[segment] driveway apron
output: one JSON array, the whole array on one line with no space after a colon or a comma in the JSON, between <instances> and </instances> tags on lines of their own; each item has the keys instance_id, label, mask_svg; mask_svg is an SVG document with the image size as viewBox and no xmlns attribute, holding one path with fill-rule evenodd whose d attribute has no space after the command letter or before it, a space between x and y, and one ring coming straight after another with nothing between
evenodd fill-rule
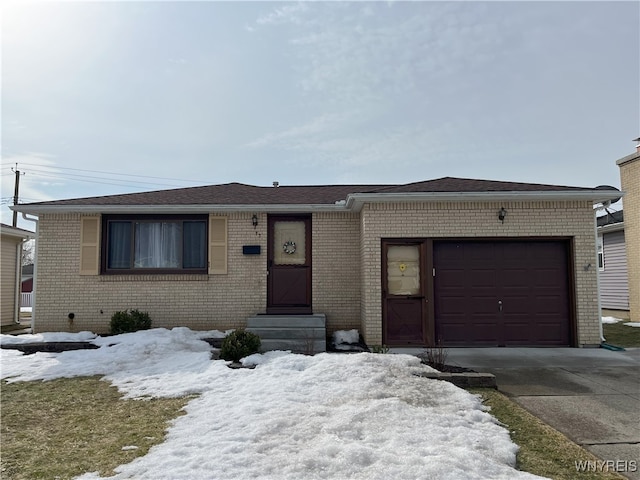
<instances>
[{"instance_id":1,"label":"driveway apron","mask_svg":"<svg viewBox=\"0 0 640 480\"><path fill-rule=\"evenodd\" d=\"M631 479L640 480L640 349L629 349L625 351L614 351L598 348L453 348L448 351L447 363L494 374L499 390L533 414L606 462L605 467ZM587 459L574 459L578 463Z\"/></svg>"}]
</instances>

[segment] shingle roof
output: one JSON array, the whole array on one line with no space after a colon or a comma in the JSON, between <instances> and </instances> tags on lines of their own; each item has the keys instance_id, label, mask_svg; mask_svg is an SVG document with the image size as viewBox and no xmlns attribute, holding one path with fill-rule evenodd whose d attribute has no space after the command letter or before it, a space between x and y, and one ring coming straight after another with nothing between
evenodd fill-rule
<instances>
[{"instance_id":1,"label":"shingle roof","mask_svg":"<svg viewBox=\"0 0 640 480\"><path fill-rule=\"evenodd\" d=\"M387 194L406 193L447 192L532 192L593 191L591 188L483 180L446 177L438 179L406 184L370 185L332 185L264 187L235 183L117 195L50 201L25 204L32 206L117 206L168 205L298 205L332 205L347 198L348 194L365 193Z\"/></svg>"}]
</instances>

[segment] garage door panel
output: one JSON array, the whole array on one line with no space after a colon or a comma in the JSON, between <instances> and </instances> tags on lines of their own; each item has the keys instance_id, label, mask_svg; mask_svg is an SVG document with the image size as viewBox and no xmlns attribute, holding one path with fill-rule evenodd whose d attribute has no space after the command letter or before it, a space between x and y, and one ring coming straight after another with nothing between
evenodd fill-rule
<instances>
[{"instance_id":1,"label":"garage door panel","mask_svg":"<svg viewBox=\"0 0 640 480\"><path fill-rule=\"evenodd\" d=\"M498 312L498 308L497 303L494 296L485 296L473 295L469 298L472 303L473 313L474 315L483 314L487 314L494 315Z\"/></svg>"},{"instance_id":2,"label":"garage door panel","mask_svg":"<svg viewBox=\"0 0 640 480\"><path fill-rule=\"evenodd\" d=\"M440 298L440 302L442 306L442 316L452 316L456 314L464 315L465 311L464 302L464 296L448 296Z\"/></svg>"},{"instance_id":3,"label":"garage door panel","mask_svg":"<svg viewBox=\"0 0 640 480\"><path fill-rule=\"evenodd\" d=\"M523 315L529 316L530 311L527 307L528 303L528 296L526 297L511 297L507 300L503 301L503 308L502 313L505 318L508 316Z\"/></svg>"},{"instance_id":4,"label":"garage door panel","mask_svg":"<svg viewBox=\"0 0 640 480\"><path fill-rule=\"evenodd\" d=\"M469 272L469 276L465 276L461 275L461 278L465 278L469 284L473 288L495 288L496 284L496 273L495 269L475 269Z\"/></svg>"},{"instance_id":5,"label":"garage door panel","mask_svg":"<svg viewBox=\"0 0 640 480\"><path fill-rule=\"evenodd\" d=\"M553 314L559 318L563 318L562 317L559 312L562 308L566 302L565 297L540 295L535 298L537 305L538 303L537 313L540 314L546 313L547 314Z\"/></svg>"},{"instance_id":6,"label":"garage door panel","mask_svg":"<svg viewBox=\"0 0 640 480\"><path fill-rule=\"evenodd\" d=\"M514 287L520 286L521 287L526 287L530 284L526 276L528 270L521 268L504 268L501 273L503 277L503 281L507 286Z\"/></svg>"},{"instance_id":7,"label":"garage door panel","mask_svg":"<svg viewBox=\"0 0 640 480\"><path fill-rule=\"evenodd\" d=\"M436 336L441 336L444 343L452 345L504 345L569 345L570 339L568 258L567 243L562 241L435 241L434 246L434 265L436 272L434 283ZM489 315L496 316L491 322L486 320ZM447 315L455 311L455 318Z\"/></svg>"},{"instance_id":8,"label":"garage door panel","mask_svg":"<svg viewBox=\"0 0 640 480\"><path fill-rule=\"evenodd\" d=\"M523 323L519 323L507 325L505 327L505 345L524 345L531 341L531 333L529 330L529 326L527 322Z\"/></svg>"},{"instance_id":9,"label":"garage door panel","mask_svg":"<svg viewBox=\"0 0 640 480\"><path fill-rule=\"evenodd\" d=\"M465 271L462 269L448 268L447 270L442 272L443 277L446 284L448 288L455 289L463 288L465 281Z\"/></svg>"},{"instance_id":10,"label":"garage door panel","mask_svg":"<svg viewBox=\"0 0 640 480\"><path fill-rule=\"evenodd\" d=\"M466 324L448 324L442 332L442 342L446 338L446 344L449 346L467 346L471 338L474 344L484 346L494 345L498 338L498 327L494 325L479 325L473 328L469 328Z\"/></svg>"}]
</instances>

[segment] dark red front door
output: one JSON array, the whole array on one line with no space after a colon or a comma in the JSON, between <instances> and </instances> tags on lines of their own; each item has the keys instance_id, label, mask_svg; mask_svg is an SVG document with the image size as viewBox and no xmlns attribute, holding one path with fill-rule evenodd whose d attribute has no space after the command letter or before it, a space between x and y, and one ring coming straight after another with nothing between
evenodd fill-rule
<instances>
[{"instance_id":1,"label":"dark red front door","mask_svg":"<svg viewBox=\"0 0 640 480\"><path fill-rule=\"evenodd\" d=\"M424 255L424 246L422 242L389 242L384 244L383 275L383 343L390 346L425 345L427 336L426 325Z\"/></svg>"},{"instance_id":2,"label":"dark red front door","mask_svg":"<svg viewBox=\"0 0 640 480\"><path fill-rule=\"evenodd\" d=\"M311 295L311 218L307 216L269 216L268 223L268 295L267 314L312 314Z\"/></svg>"}]
</instances>

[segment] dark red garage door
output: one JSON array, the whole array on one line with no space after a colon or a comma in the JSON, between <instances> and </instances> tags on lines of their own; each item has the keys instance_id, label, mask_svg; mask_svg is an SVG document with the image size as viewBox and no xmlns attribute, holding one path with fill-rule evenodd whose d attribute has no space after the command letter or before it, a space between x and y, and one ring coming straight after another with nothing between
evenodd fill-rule
<instances>
[{"instance_id":1,"label":"dark red garage door","mask_svg":"<svg viewBox=\"0 0 640 480\"><path fill-rule=\"evenodd\" d=\"M570 303L568 267L568 242L562 241L443 241L434 243L434 267L435 335L446 346L524 346L569 345L571 340Z\"/></svg>"}]
</instances>

